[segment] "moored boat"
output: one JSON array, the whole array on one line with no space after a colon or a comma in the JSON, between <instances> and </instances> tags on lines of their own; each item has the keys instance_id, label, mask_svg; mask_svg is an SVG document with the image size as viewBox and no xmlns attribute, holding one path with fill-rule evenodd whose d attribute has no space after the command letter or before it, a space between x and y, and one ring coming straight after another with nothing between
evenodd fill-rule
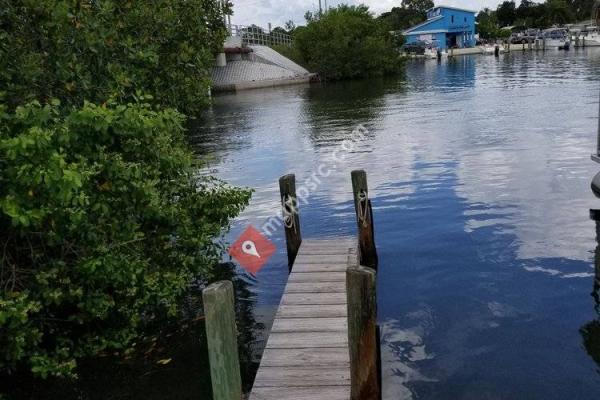
<instances>
[{"instance_id":1,"label":"moored boat","mask_svg":"<svg viewBox=\"0 0 600 400\"><path fill-rule=\"evenodd\" d=\"M438 58L438 51L440 54L440 56L446 56L447 54L440 49L437 41L433 40L434 41L428 41L425 47L425 49L424 54L426 58L434 59Z\"/></svg>"},{"instance_id":2,"label":"moored boat","mask_svg":"<svg viewBox=\"0 0 600 400\"><path fill-rule=\"evenodd\" d=\"M577 46L589 46L591 47L600 46L600 34L598 26L589 26L575 32L574 31L572 36L574 37L575 42Z\"/></svg>"},{"instance_id":3,"label":"moored boat","mask_svg":"<svg viewBox=\"0 0 600 400\"><path fill-rule=\"evenodd\" d=\"M541 37L545 42L545 49L551 49L568 50L570 47L570 41L568 33L566 29L562 28L550 28L542 31Z\"/></svg>"},{"instance_id":4,"label":"moored boat","mask_svg":"<svg viewBox=\"0 0 600 400\"><path fill-rule=\"evenodd\" d=\"M484 45L479 47L481 50L482 54L487 55L494 55L495 53L495 47L494 45L486 44Z\"/></svg>"}]
</instances>

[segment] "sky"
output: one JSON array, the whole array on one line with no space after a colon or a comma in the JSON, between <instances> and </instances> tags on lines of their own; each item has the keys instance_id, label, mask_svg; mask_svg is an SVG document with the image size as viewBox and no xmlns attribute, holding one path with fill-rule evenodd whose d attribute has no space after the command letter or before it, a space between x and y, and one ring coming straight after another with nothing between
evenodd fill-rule
<instances>
[{"instance_id":1,"label":"sky","mask_svg":"<svg viewBox=\"0 0 600 400\"><path fill-rule=\"evenodd\" d=\"M304 24L304 13L309 10L313 11L318 9L319 0L231 0L234 5L234 15L231 23L241 25L249 25L254 24L267 28L269 21L273 27L278 26L282 26L287 21L291 19L298 25ZM324 8L326 1L329 6L334 6L340 3L355 4L365 4L369 6L371 10L377 14L388 11L393 7L400 6L401 0L321 0ZM436 5L443 5L452 6L475 10L480 10L486 7L495 8L503 0L446 0L442 1L435 1Z\"/></svg>"}]
</instances>

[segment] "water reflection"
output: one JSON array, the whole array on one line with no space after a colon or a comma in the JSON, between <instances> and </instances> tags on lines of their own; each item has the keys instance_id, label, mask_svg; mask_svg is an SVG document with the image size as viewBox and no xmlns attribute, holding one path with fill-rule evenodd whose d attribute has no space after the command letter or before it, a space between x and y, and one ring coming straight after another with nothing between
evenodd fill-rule
<instances>
[{"instance_id":1,"label":"water reflection","mask_svg":"<svg viewBox=\"0 0 600 400\"><path fill-rule=\"evenodd\" d=\"M147 330L147 336L140 339L136 353L126 357L115 357L109 354L97 358L84 360L79 365L78 371L79 378L75 380L57 379L39 380L25 374L14 376L0 376L0 396L9 395L8 399L112 400L147 399L153 400L210 399L212 395L204 321L200 294L202 287L200 283L191 290L184 303L181 318L176 321L161 321ZM249 391L253 383L262 349L257 344L257 336L264 330L264 326L255 320L255 296L249 289L248 283L235 270L235 265L223 264L217 268L217 279L233 280L236 299L236 312L239 335L238 341L244 390Z\"/></svg>"},{"instance_id":2,"label":"water reflection","mask_svg":"<svg viewBox=\"0 0 600 400\"><path fill-rule=\"evenodd\" d=\"M594 261L595 269L595 273L593 286L593 290L591 294L594 300L594 307L598 315L598 318L584 325L580 330L583 340L583 344L590 357L595 361L599 368L598 371L600 374L600 218L595 220L596 232L596 240L598 244L595 251ZM600 215L598 212L592 213L597 219Z\"/></svg>"},{"instance_id":3,"label":"water reflection","mask_svg":"<svg viewBox=\"0 0 600 400\"><path fill-rule=\"evenodd\" d=\"M339 133L344 132L348 133L358 125L370 126L378 120L384 108L384 94L392 87L402 89L402 80L398 78L384 79L385 78L341 82L324 85L313 85L305 93L302 109L304 119L304 123L308 130L307 134L316 148L335 144L343 140L345 135Z\"/></svg>"},{"instance_id":4,"label":"water reflection","mask_svg":"<svg viewBox=\"0 0 600 400\"><path fill-rule=\"evenodd\" d=\"M443 92L455 92L462 89L467 89L476 85L477 60L472 57L456 57L450 59L446 62L435 63L430 60L418 60L407 64L407 69L406 74L409 79L414 90L426 92L434 87L436 91Z\"/></svg>"},{"instance_id":5,"label":"water reflection","mask_svg":"<svg viewBox=\"0 0 600 400\"><path fill-rule=\"evenodd\" d=\"M246 145L223 143L223 147L214 149L222 158L209 167L222 179L256 189L251 205L234 225L231 240L249 223L260 225L266 218L279 212L277 178L292 171L300 182L311 175L360 122L370 131L310 194L310 204L300 208L303 238L350 234L355 231L349 171L360 168L367 170L379 253L378 302L383 332L384 391L389 399L537 399L594 398L600 396L600 382L594 361L584 352L579 328L590 321L589 280L592 275L592 249L596 246L587 213L580 212L594 204L588 185L594 170L587 155L594 146L597 117L597 81L600 74L600 48L574 52L514 53L500 57L465 57L439 63L432 60L407 64L406 76L396 80L354 83L245 93L242 100L225 97L215 98L214 119L228 121L227 102L234 101L239 113L249 118L250 128L233 126L224 135L246 138ZM269 326L287 278L283 234L280 230L272 236L280 250L251 283L264 324Z\"/></svg>"}]
</instances>

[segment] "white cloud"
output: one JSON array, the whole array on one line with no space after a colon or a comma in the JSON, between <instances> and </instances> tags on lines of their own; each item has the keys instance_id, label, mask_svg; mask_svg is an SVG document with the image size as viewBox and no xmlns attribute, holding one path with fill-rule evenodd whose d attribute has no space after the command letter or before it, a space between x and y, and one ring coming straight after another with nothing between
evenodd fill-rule
<instances>
[{"instance_id":1,"label":"white cloud","mask_svg":"<svg viewBox=\"0 0 600 400\"><path fill-rule=\"evenodd\" d=\"M270 21L274 27L283 24L289 20L293 20L297 25L304 24L304 15L306 11L316 11L319 7L319 0L232 0L234 4L234 15L231 22L235 24L246 25L255 24L266 27ZM321 0L322 6L334 6L341 3L356 4L365 4L369 6L371 10L377 14L390 10L393 7L400 6L401 0ZM494 8L503 0L444 0L436 2L437 5L445 5L465 8L475 10L480 10L486 7Z\"/></svg>"}]
</instances>

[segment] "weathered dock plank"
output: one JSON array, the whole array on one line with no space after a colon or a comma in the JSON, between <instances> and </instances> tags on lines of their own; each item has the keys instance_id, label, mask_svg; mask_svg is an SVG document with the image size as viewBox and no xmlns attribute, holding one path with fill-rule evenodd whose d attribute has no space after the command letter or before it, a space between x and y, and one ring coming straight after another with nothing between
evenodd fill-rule
<instances>
[{"instance_id":1,"label":"weathered dock plank","mask_svg":"<svg viewBox=\"0 0 600 400\"><path fill-rule=\"evenodd\" d=\"M284 400L313 400L323 398L321 399L334 400L348 400L350 397L350 386L324 386L302 387L264 387L256 388L252 393L252 400L269 400L273 399Z\"/></svg>"},{"instance_id":2,"label":"weathered dock plank","mask_svg":"<svg viewBox=\"0 0 600 400\"><path fill-rule=\"evenodd\" d=\"M347 332L304 332L300 333L272 333L269 337L267 345L269 349L288 349L311 348L328 348L341 347L347 349L348 341Z\"/></svg>"},{"instance_id":3,"label":"weathered dock plank","mask_svg":"<svg viewBox=\"0 0 600 400\"><path fill-rule=\"evenodd\" d=\"M268 339L250 397L251 400L282 400L291 399L300 400L309 399L348 400L350 396L350 362L348 346L348 321L346 285L346 271L349 266L357 264L356 239L349 238L318 240L303 240L298 251Z\"/></svg>"},{"instance_id":4,"label":"weathered dock plank","mask_svg":"<svg viewBox=\"0 0 600 400\"><path fill-rule=\"evenodd\" d=\"M350 384L350 370L349 363L347 367L335 366L325 366L321 367L310 365L297 367L284 366L286 367L260 367L255 382L254 387L268 387L303 386L308 387L315 386L332 385L336 384L341 386Z\"/></svg>"},{"instance_id":5,"label":"weathered dock plank","mask_svg":"<svg viewBox=\"0 0 600 400\"><path fill-rule=\"evenodd\" d=\"M349 367L348 350L342 347L336 348L320 348L317 352L312 348L286 349L269 349L265 350L261 364L264 367L290 367L311 365L318 366L340 366Z\"/></svg>"},{"instance_id":6,"label":"weathered dock plank","mask_svg":"<svg viewBox=\"0 0 600 400\"><path fill-rule=\"evenodd\" d=\"M281 305L334 305L347 304L347 298L345 293L289 293L283 299L282 297Z\"/></svg>"},{"instance_id":7,"label":"weathered dock plank","mask_svg":"<svg viewBox=\"0 0 600 400\"><path fill-rule=\"evenodd\" d=\"M280 318L323 318L346 317L347 313L347 308L346 304L329 304L307 305L285 305L280 305L278 314Z\"/></svg>"},{"instance_id":8,"label":"weathered dock plank","mask_svg":"<svg viewBox=\"0 0 600 400\"><path fill-rule=\"evenodd\" d=\"M308 318L287 318L279 316L274 322L271 332L332 332L347 331L347 317L331 318L318 318L314 317Z\"/></svg>"},{"instance_id":9,"label":"weathered dock plank","mask_svg":"<svg viewBox=\"0 0 600 400\"><path fill-rule=\"evenodd\" d=\"M286 288L286 293L345 293L345 282L341 281L335 282L289 282Z\"/></svg>"},{"instance_id":10,"label":"weathered dock plank","mask_svg":"<svg viewBox=\"0 0 600 400\"><path fill-rule=\"evenodd\" d=\"M311 272L295 273L289 277L288 283L309 282L339 282L345 278L345 272L339 271L335 271L331 272Z\"/></svg>"},{"instance_id":11,"label":"weathered dock plank","mask_svg":"<svg viewBox=\"0 0 600 400\"><path fill-rule=\"evenodd\" d=\"M328 272L344 272L345 274L346 268L344 265L340 264L324 263L319 264L299 264L294 266L294 271L296 274L301 273L307 273Z\"/></svg>"}]
</instances>

